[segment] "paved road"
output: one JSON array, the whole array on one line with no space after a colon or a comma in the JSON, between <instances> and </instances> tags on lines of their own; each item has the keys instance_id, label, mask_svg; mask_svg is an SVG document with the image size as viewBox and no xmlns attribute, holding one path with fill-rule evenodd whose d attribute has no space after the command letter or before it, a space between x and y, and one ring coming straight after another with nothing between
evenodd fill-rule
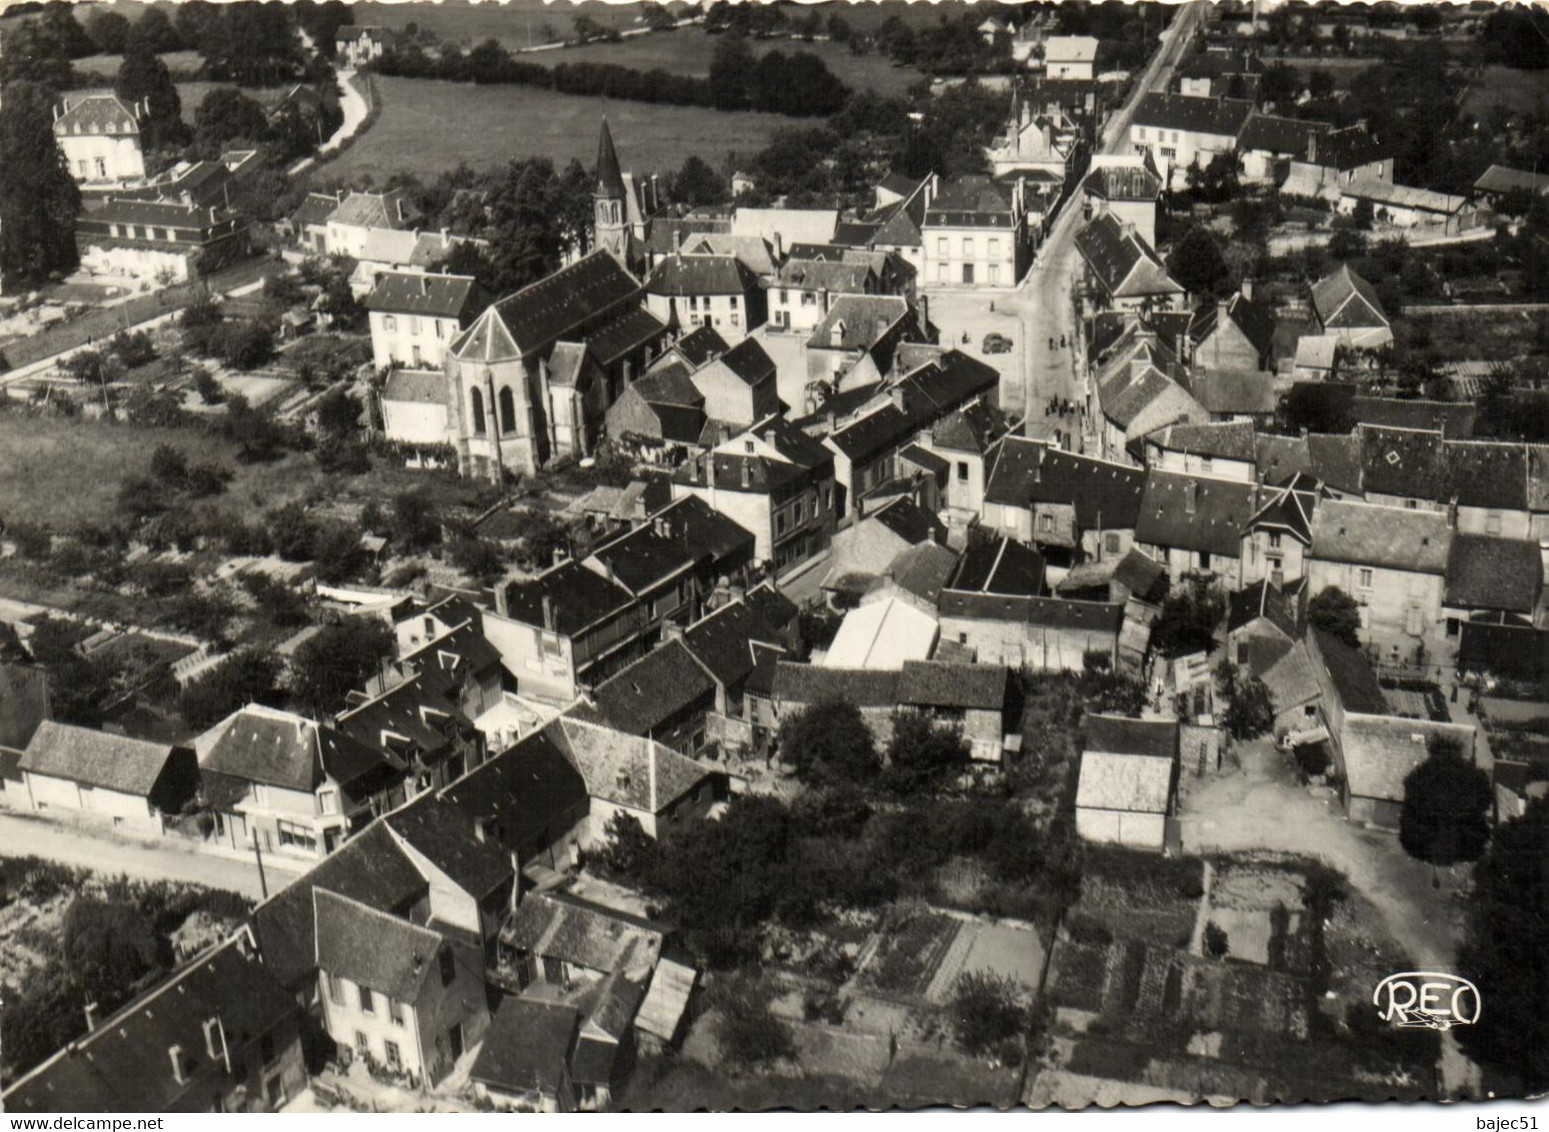
<instances>
[{"instance_id":1,"label":"paved road","mask_svg":"<svg viewBox=\"0 0 1549 1132\"><path fill-rule=\"evenodd\" d=\"M213 855L173 841L153 845L91 832L16 814L0 813L0 856L15 857L36 856L70 866L147 880L184 881L236 892L256 900L263 896L254 859ZM271 895L301 872L295 863L264 855L264 864Z\"/></svg>"},{"instance_id":2,"label":"paved road","mask_svg":"<svg viewBox=\"0 0 1549 1132\"><path fill-rule=\"evenodd\" d=\"M1084 398L1084 383L1079 372L1078 333L1072 306L1072 293L1081 268L1073 240L1084 210L1084 193L1078 189L1067 201L1015 296L1005 304L1022 318L1026 374L1024 384L1028 436L1048 437L1057 429L1064 433L1076 426L1079 418L1050 416L1044 410L1050 397L1079 402ZM1207 6L1197 1L1184 5L1162 37L1162 46L1146 69L1127 103L1111 117L1099 141L1098 152L1107 154L1123 153L1128 147L1129 125L1143 95L1166 85ZM1057 343L1062 335L1069 345L1061 349ZM1051 351L1048 345L1051 335L1057 346Z\"/></svg>"}]
</instances>

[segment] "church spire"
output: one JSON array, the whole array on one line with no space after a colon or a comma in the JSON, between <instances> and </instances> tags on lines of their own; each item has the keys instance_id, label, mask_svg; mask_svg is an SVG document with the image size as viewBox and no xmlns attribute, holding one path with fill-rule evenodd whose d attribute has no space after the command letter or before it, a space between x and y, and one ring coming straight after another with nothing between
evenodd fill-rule
<instances>
[{"instance_id":1,"label":"church spire","mask_svg":"<svg viewBox=\"0 0 1549 1132\"><path fill-rule=\"evenodd\" d=\"M625 189L616 151L606 117L602 118L595 175L596 179L594 194L597 198L621 200L625 197Z\"/></svg>"}]
</instances>

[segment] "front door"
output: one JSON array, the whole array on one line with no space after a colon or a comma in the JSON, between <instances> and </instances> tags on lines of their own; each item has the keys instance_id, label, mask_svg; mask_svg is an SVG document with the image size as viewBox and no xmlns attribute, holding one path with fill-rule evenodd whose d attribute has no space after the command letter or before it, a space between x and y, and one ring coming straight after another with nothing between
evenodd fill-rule
<instances>
[{"instance_id":1,"label":"front door","mask_svg":"<svg viewBox=\"0 0 1549 1132\"><path fill-rule=\"evenodd\" d=\"M963 264L963 282L966 284L972 284L975 280L973 264Z\"/></svg>"}]
</instances>

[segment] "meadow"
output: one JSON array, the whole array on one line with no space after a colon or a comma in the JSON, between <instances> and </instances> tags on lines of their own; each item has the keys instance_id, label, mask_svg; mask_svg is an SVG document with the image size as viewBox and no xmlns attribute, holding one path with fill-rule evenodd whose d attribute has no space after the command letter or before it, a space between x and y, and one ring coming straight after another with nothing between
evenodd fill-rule
<instances>
[{"instance_id":1,"label":"meadow","mask_svg":"<svg viewBox=\"0 0 1549 1132\"><path fill-rule=\"evenodd\" d=\"M717 168L731 152L747 154L761 150L776 131L805 124L779 115L750 112L725 113L706 108L652 104L564 94L525 86L487 86L384 76L376 81L382 109L373 124L340 158L319 167L313 180L356 183L365 175L380 183L399 171L430 178L463 162L476 169L497 167L512 159L545 156L562 169L573 157L589 167L595 159L599 124L606 113L625 169L676 170L689 155L698 155Z\"/></svg>"}]
</instances>

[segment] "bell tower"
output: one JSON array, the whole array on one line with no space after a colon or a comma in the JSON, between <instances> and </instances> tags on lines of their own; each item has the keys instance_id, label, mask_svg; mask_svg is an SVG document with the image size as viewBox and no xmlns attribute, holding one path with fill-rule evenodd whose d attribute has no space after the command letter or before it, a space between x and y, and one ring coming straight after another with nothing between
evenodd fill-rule
<instances>
[{"instance_id":1,"label":"bell tower","mask_svg":"<svg viewBox=\"0 0 1549 1132\"><path fill-rule=\"evenodd\" d=\"M628 231L626 190L608 123L604 116L601 126L593 192L594 200L594 247L611 251L621 259L628 260Z\"/></svg>"}]
</instances>

